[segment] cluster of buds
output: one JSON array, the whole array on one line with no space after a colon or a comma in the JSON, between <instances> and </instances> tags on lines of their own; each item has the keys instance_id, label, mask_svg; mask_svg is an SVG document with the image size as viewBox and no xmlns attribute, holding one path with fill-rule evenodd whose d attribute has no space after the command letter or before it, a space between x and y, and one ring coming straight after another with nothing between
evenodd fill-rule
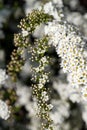
<instances>
[{"instance_id":1,"label":"cluster of buds","mask_svg":"<svg viewBox=\"0 0 87 130\"><path fill-rule=\"evenodd\" d=\"M47 67L49 63L49 58L46 54L47 51L49 47L47 43L48 43L48 37L46 36L42 36L44 37L40 39L35 41L33 47L30 43L29 36L35 31L36 27L40 25L41 24L45 24L52 21L53 20L53 16L46 13L45 13L43 9L39 10L34 10L24 18L20 21L20 25L17 26L21 29L21 33L17 34L14 35L14 39L15 47L18 48L14 50L11 57L11 61L8 66L8 70L9 74L12 78L15 81L17 77L18 72L20 72L24 63L24 60L22 56L24 52L24 50L28 51L28 48L30 48L29 51L32 54L31 61L38 65L37 66L33 66L32 64L32 74L33 72L32 78L34 82L34 83L32 86L33 90L33 94L35 95L37 99L38 107L39 112L36 112L39 114L36 114L40 117L42 124L42 125L41 129L44 130L46 129L53 130L52 123L52 121L50 117L49 113L52 108L52 106L49 102L49 98L46 87L45 86L47 81L48 83L49 72L47 71Z\"/></svg>"},{"instance_id":2,"label":"cluster of buds","mask_svg":"<svg viewBox=\"0 0 87 130\"><path fill-rule=\"evenodd\" d=\"M29 35L33 33L37 26L41 24L42 23L46 23L50 21L52 21L52 16L49 15L43 12L45 11L42 10L33 10L33 11L20 21L20 25L17 26L21 29L21 33L15 34L14 35L14 44L16 48L17 49L14 49L11 56L11 60L8 66L7 65L9 75L10 75L13 81L16 81L17 77L17 75L22 69L22 67L24 64L25 59L22 56L24 52L24 50L30 46L29 37Z\"/></svg>"},{"instance_id":3,"label":"cluster of buds","mask_svg":"<svg viewBox=\"0 0 87 130\"><path fill-rule=\"evenodd\" d=\"M9 75L10 75L12 80L15 81L16 81L18 72L20 72L22 68L22 67L24 64L24 59L20 57L20 56L17 52L17 50L15 50L12 52L11 59L11 60L8 66L7 65Z\"/></svg>"},{"instance_id":4,"label":"cluster of buds","mask_svg":"<svg viewBox=\"0 0 87 130\"><path fill-rule=\"evenodd\" d=\"M32 79L34 80L35 84L32 85L33 90L33 94L37 97L38 109L38 116L41 118L42 122L42 130L46 129L44 128L51 130L53 130L52 125L52 121L50 117L49 113L52 108L52 106L49 102L49 95L48 95L46 86L45 86L46 84L49 80L49 72L47 72L47 67L49 64L49 60L50 60L49 56L45 56L47 55L45 54L49 47L47 43L48 41L48 37L44 36L46 37L41 38L41 39L36 41L34 45L36 46L32 47L31 48L32 55L31 59L33 63L34 62L36 61L38 65L37 64L37 68L36 66L32 66L33 77Z\"/></svg>"},{"instance_id":5,"label":"cluster of buds","mask_svg":"<svg viewBox=\"0 0 87 130\"><path fill-rule=\"evenodd\" d=\"M26 18L25 18L20 21L20 25L17 26L22 29L22 33L24 34L25 32L25 35L23 36L33 33L37 26L41 24L42 23L47 23L48 21L52 21L53 17L50 15L46 13L45 14L43 10L33 10L31 13L26 16Z\"/></svg>"}]
</instances>

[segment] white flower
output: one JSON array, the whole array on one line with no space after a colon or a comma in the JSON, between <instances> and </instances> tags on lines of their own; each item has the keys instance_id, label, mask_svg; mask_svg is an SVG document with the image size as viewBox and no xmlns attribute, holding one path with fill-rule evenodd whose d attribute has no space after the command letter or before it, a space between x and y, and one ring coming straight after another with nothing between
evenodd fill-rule
<instances>
[{"instance_id":1,"label":"white flower","mask_svg":"<svg viewBox=\"0 0 87 130\"><path fill-rule=\"evenodd\" d=\"M51 44L56 47L61 39L64 39L66 36L66 29L65 31L66 28L62 25L58 23L59 22L54 20L52 23L50 21L47 26L46 25L44 30L46 35L48 35L50 37L49 44ZM65 28L65 29L64 30L64 28Z\"/></svg>"},{"instance_id":2,"label":"white flower","mask_svg":"<svg viewBox=\"0 0 87 130\"><path fill-rule=\"evenodd\" d=\"M38 86L39 89L42 89L44 87L42 83L39 83Z\"/></svg>"},{"instance_id":3,"label":"white flower","mask_svg":"<svg viewBox=\"0 0 87 130\"><path fill-rule=\"evenodd\" d=\"M46 90L45 92L44 90L42 93L42 96L46 96L47 94Z\"/></svg>"},{"instance_id":4,"label":"white flower","mask_svg":"<svg viewBox=\"0 0 87 130\"><path fill-rule=\"evenodd\" d=\"M28 34L28 31L23 29L22 32L23 37L28 36L29 32Z\"/></svg>"},{"instance_id":5,"label":"white flower","mask_svg":"<svg viewBox=\"0 0 87 130\"><path fill-rule=\"evenodd\" d=\"M75 92L70 93L69 99L74 103L76 102L79 103L80 102L82 98L81 97L80 92L76 91L78 90L72 90ZM75 89L75 88L74 87L74 89Z\"/></svg>"},{"instance_id":6,"label":"white flower","mask_svg":"<svg viewBox=\"0 0 87 130\"><path fill-rule=\"evenodd\" d=\"M0 101L0 117L3 119L7 120L9 118L10 114L9 108L8 107L6 103L1 100Z\"/></svg>"},{"instance_id":7,"label":"white flower","mask_svg":"<svg viewBox=\"0 0 87 130\"><path fill-rule=\"evenodd\" d=\"M53 105L51 104L48 105L49 110L51 110L53 107Z\"/></svg>"},{"instance_id":8,"label":"white flower","mask_svg":"<svg viewBox=\"0 0 87 130\"><path fill-rule=\"evenodd\" d=\"M49 98L46 91L43 91L42 93L42 97L44 101L48 101L49 99Z\"/></svg>"},{"instance_id":9,"label":"white flower","mask_svg":"<svg viewBox=\"0 0 87 130\"><path fill-rule=\"evenodd\" d=\"M45 56L41 58L40 63L42 62L44 64L48 62L46 56Z\"/></svg>"},{"instance_id":10,"label":"white flower","mask_svg":"<svg viewBox=\"0 0 87 130\"><path fill-rule=\"evenodd\" d=\"M8 77L6 74L5 70L1 69L0 70L0 84L3 84L4 82Z\"/></svg>"}]
</instances>

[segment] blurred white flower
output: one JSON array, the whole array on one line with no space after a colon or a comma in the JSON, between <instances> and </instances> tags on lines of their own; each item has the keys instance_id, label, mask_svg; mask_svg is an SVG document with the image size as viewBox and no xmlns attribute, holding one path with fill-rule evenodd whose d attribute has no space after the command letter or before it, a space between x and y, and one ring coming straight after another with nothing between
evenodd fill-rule
<instances>
[{"instance_id":1,"label":"blurred white flower","mask_svg":"<svg viewBox=\"0 0 87 130\"><path fill-rule=\"evenodd\" d=\"M40 7L41 3L41 1L33 0L25 0L26 4L25 2L25 12L26 14L30 13L33 9L36 9Z\"/></svg>"},{"instance_id":2,"label":"blurred white flower","mask_svg":"<svg viewBox=\"0 0 87 130\"><path fill-rule=\"evenodd\" d=\"M0 84L3 84L8 77L6 74L6 71L2 69L0 69Z\"/></svg>"},{"instance_id":3,"label":"blurred white flower","mask_svg":"<svg viewBox=\"0 0 87 130\"><path fill-rule=\"evenodd\" d=\"M9 109L7 105L4 101L0 100L0 116L1 118L6 120L10 117L10 113Z\"/></svg>"},{"instance_id":4,"label":"blurred white flower","mask_svg":"<svg viewBox=\"0 0 87 130\"><path fill-rule=\"evenodd\" d=\"M73 12L71 13L70 11L70 14L67 14L67 20L71 23L75 24L77 26L81 26L79 25L83 24L84 20L82 17L82 15L78 12Z\"/></svg>"},{"instance_id":5,"label":"blurred white flower","mask_svg":"<svg viewBox=\"0 0 87 130\"><path fill-rule=\"evenodd\" d=\"M54 80L53 84L53 88L57 91L60 96L61 99L66 100L67 100L69 96L68 91L69 93L69 89L67 92L68 86L68 84L64 83L61 82L63 81L59 82L55 82Z\"/></svg>"},{"instance_id":6,"label":"blurred white flower","mask_svg":"<svg viewBox=\"0 0 87 130\"><path fill-rule=\"evenodd\" d=\"M18 97L18 99L16 105L25 105L25 107L28 103L30 99L31 95L31 89L29 87L25 86L24 86L19 82L17 82L16 85L16 93Z\"/></svg>"},{"instance_id":7,"label":"blurred white flower","mask_svg":"<svg viewBox=\"0 0 87 130\"><path fill-rule=\"evenodd\" d=\"M61 99L65 101L69 99L70 100L74 103L77 102L78 104L81 100L82 102L81 91L79 87L76 88L75 86L75 88L71 86L71 84L64 83L61 81L57 82L53 82L53 86L56 91L57 89L58 94L59 94Z\"/></svg>"},{"instance_id":8,"label":"blurred white flower","mask_svg":"<svg viewBox=\"0 0 87 130\"><path fill-rule=\"evenodd\" d=\"M62 8L63 6L63 1L61 0L52 0L53 2L56 6L57 7Z\"/></svg>"},{"instance_id":9,"label":"blurred white flower","mask_svg":"<svg viewBox=\"0 0 87 130\"><path fill-rule=\"evenodd\" d=\"M79 1L80 0L69 0L71 8L75 9L76 8L78 7Z\"/></svg>"},{"instance_id":10,"label":"blurred white flower","mask_svg":"<svg viewBox=\"0 0 87 130\"><path fill-rule=\"evenodd\" d=\"M80 88L78 91L76 88L73 88L73 92L71 94L70 92L69 99L74 103L80 103L81 99L82 100L80 92Z\"/></svg>"},{"instance_id":11,"label":"blurred white flower","mask_svg":"<svg viewBox=\"0 0 87 130\"><path fill-rule=\"evenodd\" d=\"M53 4L52 2L49 2L45 4L43 10L44 8L44 12L50 14L48 15L52 15L54 18L55 19L59 21L61 20L61 15L63 17L65 15L62 14L62 10L63 9L59 10L59 13Z\"/></svg>"},{"instance_id":12,"label":"blurred white flower","mask_svg":"<svg viewBox=\"0 0 87 130\"><path fill-rule=\"evenodd\" d=\"M60 100L52 100L52 103L54 107L53 108L51 113L50 114L51 117L55 124L56 126L56 124L60 124L63 123L64 119L69 117L70 111L69 113L69 109L70 107L68 102Z\"/></svg>"},{"instance_id":13,"label":"blurred white flower","mask_svg":"<svg viewBox=\"0 0 87 130\"><path fill-rule=\"evenodd\" d=\"M85 102L82 102L80 107L82 114L82 118L83 120L86 124L87 127L87 102L83 101Z\"/></svg>"}]
</instances>

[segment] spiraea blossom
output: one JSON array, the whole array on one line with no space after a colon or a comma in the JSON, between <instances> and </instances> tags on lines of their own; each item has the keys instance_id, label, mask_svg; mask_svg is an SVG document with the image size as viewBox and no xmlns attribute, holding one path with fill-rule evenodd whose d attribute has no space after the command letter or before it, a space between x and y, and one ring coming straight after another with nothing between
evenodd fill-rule
<instances>
[{"instance_id":1,"label":"spiraea blossom","mask_svg":"<svg viewBox=\"0 0 87 130\"><path fill-rule=\"evenodd\" d=\"M24 30L22 30L22 36L24 37L28 35L28 31Z\"/></svg>"},{"instance_id":2,"label":"spiraea blossom","mask_svg":"<svg viewBox=\"0 0 87 130\"><path fill-rule=\"evenodd\" d=\"M10 116L10 111L7 105L4 101L0 100L0 117L5 120L7 120Z\"/></svg>"},{"instance_id":3,"label":"spiraea blossom","mask_svg":"<svg viewBox=\"0 0 87 130\"><path fill-rule=\"evenodd\" d=\"M86 79L84 79L85 81L84 83L82 76L81 75L82 74L83 76L83 72L86 73L84 72L86 68L86 61L84 57L84 55L82 55L84 50L83 49L85 42L83 41L82 40L80 36L75 33L77 32L75 32L73 27L65 22L65 24L64 22L62 26L61 23L60 23L56 21L52 22L54 23L49 23L49 24L45 29L45 33L49 35L50 37L49 45L50 44L51 44L56 47L56 50L58 54L62 59L62 61L61 65L63 68L64 72L68 72L73 75L71 76L74 78L71 80L74 80L73 83L80 84L85 84L86 82ZM76 74L78 74L78 79L75 77L73 77ZM80 76L79 74L80 73ZM75 81L76 80L78 81Z\"/></svg>"},{"instance_id":4,"label":"spiraea blossom","mask_svg":"<svg viewBox=\"0 0 87 130\"><path fill-rule=\"evenodd\" d=\"M61 66L66 73L69 74L68 79L68 80L72 85L77 87L78 86L82 86L80 87L87 85L87 64L86 57L84 55L84 49L85 43L82 37L81 37L77 27L74 27L76 26L70 24L66 21L64 21L63 17L60 17L64 15L59 15L60 19L59 21L59 18L57 19L55 19L55 16L53 22L49 22L48 25L45 26L45 34L49 36L49 40L50 39L48 44L49 44L53 45L56 49L57 54L61 57ZM48 12L50 15L49 11L52 12L49 10Z\"/></svg>"}]
</instances>

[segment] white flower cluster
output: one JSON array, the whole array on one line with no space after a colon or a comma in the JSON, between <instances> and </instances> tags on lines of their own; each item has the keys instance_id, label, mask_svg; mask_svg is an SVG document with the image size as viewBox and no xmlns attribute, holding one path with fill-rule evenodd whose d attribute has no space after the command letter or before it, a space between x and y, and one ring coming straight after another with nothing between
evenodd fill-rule
<instances>
[{"instance_id":1,"label":"white flower cluster","mask_svg":"<svg viewBox=\"0 0 87 130\"><path fill-rule=\"evenodd\" d=\"M10 113L9 109L7 105L4 101L0 100L0 117L3 119L7 120L9 118L10 114Z\"/></svg>"},{"instance_id":2,"label":"white flower cluster","mask_svg":"<svg viewBox=\"0 0 87 130\"><path fill-rule=\"evenodd\" d=\"M49 36L50 40L49 39L49 44L53 45L56 49L57 54L61 57L62 60L61 65L62 69L63 67L64 72L68 73L69 75L68 81L74 86L76 87L80 86L83 87L82 89L82 93L83 93L84 86L87 85L87 64L86 57L84 55L84 49L85 43L83 39L78 32L78 29L72 25L70 24L66 21L62 20L61 15L59 15L61 21L60 22L58 16L53 22L47 23L49 24L45 26L45 34ZM83 94L81 95L83 96L87 98L87 94ZM51 10L48 9L47 11L50 15ZM50 4L51 9L51 3L47 3Z\"/></svg>"},{"instance_id":3,"label":"white flower cluster","mask_svg":"<svg viewBox=\"0 0 87 130\"><path fill-rule=\"evenodd\" d=\"M1 69L0 70L0 84L3 84L4 82L8 77L6 74L5 70Z\"/></svg>"},{"instance_id":4,"label":"white flower cluster","mask_svg":"<svg viewBox=\"0 0 87 130\"><path fill-rule=\"evenodd\" d=\"M47 65L48 61L46 57L47 56L45 56L41 58L39 62L39 66L34 68L34 69L36 72L40 72L44 70L46 65ZM38 50L39 50L39 49L38 48Z\"/></svg>"},{"instance_id":5,"label":"white flower cluster","mask_svg":"<svg viewBox=\"0 0 87 130\"><path fill-rule=\"evenodd\" d=\"M46 91L43 91L42 93L42 97L44 101L48 101L49 99L49 98Z\"/></svg>"},{"instance_id":6,"label":"white flower cluster","mask_svg":"<svg viewBox=\"0 0 87 130\"><path fill-rule=\"evenodd\" d=\"M70 74L69 78L69 82L70 80L71 84L76 85L84 85L82 84L86 85L87 83L87 64L85 58L83 54L83 48L85 43L84 43L79 35L76 35L76 33L73 28L73 27L68 24L68 26L65 22L62 26L60 23L54 21L53 23L49 23L48 27L47 25L45 29L46 31L44 32L50 36L50 41L49 41L52 45L56 47L56 50L60 57L61 57L62 61L61 65L63 68L64 72L68 72Z\"/></svg>"}]
</instances>

